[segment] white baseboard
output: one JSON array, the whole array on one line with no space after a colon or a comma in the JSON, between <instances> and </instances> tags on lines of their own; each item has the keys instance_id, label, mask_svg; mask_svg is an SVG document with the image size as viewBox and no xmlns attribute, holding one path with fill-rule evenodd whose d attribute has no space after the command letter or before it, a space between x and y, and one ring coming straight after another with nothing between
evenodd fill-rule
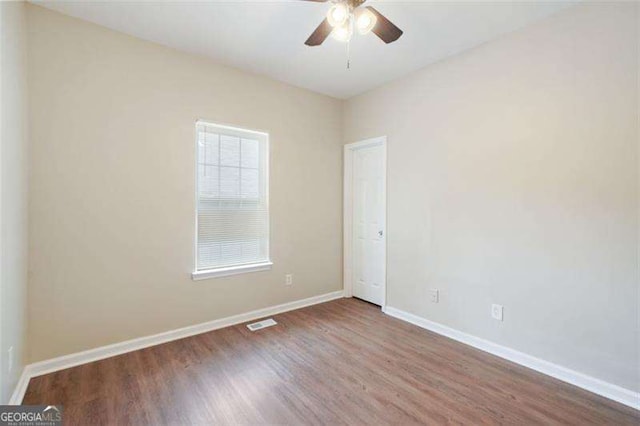
<instances>
[{"instance_id":1,"label":"white baseboard","mask_svg":"<svg viewBox=\"0 0 640 426\"><path fill-rule=\"evenodd\" d=\"M569 369L512 349L440 324L387 305L383 310L386 314L476 348L524 366L599 395L631 407L640 410L640 394L621 387Z\"/></svg>"},{"instance_id":2,"label":"white baseboard","mask_svg":"<svg viewBox=\"0 0 640 426\"><path fill-rule=\"evenodd\" d=\"M341 298L343 297L343 290L325 294L282 304L224 318L152 335L125 341L84 351L30 364L24 367L23 372L10 401L10 404L17 405L21 403L27 388L29 380L34 377L118 355L183 338L254 320L321 303Z\"/></svg>"},{"instance_id":3,"label":"white baseboard","mask_svg":"<svg viewBox=\"0 0 640 426\"><path fill-rule=\"evenodd\" d=\"M10 405L20 405L23 399L28 386L29 381L31 377L28 372L27 368L24 367L21 374L17 384L11 397L8 403Z\"/></svg>"}]
</instances>

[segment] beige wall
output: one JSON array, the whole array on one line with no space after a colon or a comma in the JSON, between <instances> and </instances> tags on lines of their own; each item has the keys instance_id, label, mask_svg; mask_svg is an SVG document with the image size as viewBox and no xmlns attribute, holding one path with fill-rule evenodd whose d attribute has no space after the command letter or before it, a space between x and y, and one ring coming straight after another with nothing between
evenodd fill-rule
<instances>
[{"instance_id":1,"label":"beige wall","mask_svg":"<svg viewBox=\"0 0 640 426\"><path fill-rule=\"evenodd\" d=\"M346 102L344 139L348 142L381 135L388 135L388 305L636 391L640 390L639 362L638 179L638 5L598 3L577 6L533 26L447 60ZM504 323L490 319L490 303L504 304ZM440 304L430 304L428 290L440 289Z\"/></svg>"},{"instance_id":2,"label":"beige wall","mask_svg":"<svg viewBox=\"0 0 640 426\"><path fill-rule=\"evenodd\" d=\"M0 404L6 404L10 398L24 364L26 341L27 249L27 184L27 150L28 146L27 105L26 8L23 2L0 2L0 140L1 144L0 161L0 296ZM13 366L9 372L8 348L13 348Z\"/></svg>"},{"instance_id":3,"label":"beige wall","mask_svg":"<svg viewBox=\"0 0 640 426\"><path fill-rule=\"evenodd\" d=\"M29 36L32 149L30 207L30 322L31 362L341 289L341 101L239 71L30 5L29 10ZM271 252L274 270L195 282L191 280L194 237L194 126L197 118L270 132L271 152ZM284 287L284 273L294 273L294 286Z\"/></svg>"}]
</instances>

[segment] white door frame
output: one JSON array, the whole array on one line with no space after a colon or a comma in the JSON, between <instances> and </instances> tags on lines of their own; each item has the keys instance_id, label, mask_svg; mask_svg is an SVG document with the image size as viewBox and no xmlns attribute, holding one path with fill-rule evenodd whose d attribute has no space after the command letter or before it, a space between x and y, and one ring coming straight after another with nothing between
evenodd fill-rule
<instances>
[{"instance_id":1,"label":"white door frame","mask_svg":"<svg viewBox=\"0 0 640 426\"><path fill-rule=\"evenodd\" d=\"M385 234L384 239L384 273L385 277L384 282L382 310L385 310L387 298L387 279L386 274L387 252L387 225L386 221L387 211L387 199L386 195L387 177L387 136L381 136L344 145L344 182L343 193L344 197L343 210L343 245L344 249L343 268L343 277L344 297L353 297L353 285L352 281L353 271L353 248L352 246L353 238L353 164L354 152L359 149L372 146L382 146L383 166L384 171L383 176L383 183L382 194L384 202L383 216L384 230Z\"/></svg>"}]
</instances>

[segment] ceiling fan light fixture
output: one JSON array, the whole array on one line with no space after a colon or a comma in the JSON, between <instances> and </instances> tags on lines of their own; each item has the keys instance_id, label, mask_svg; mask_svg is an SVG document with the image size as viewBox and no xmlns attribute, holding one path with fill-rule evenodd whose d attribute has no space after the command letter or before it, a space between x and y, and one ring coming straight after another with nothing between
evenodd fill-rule
<instances>
[{"instance_id":1,"label":"ceiling fan light fixture","mask_svg":"<svg viewBox=\"0 0 640 426\"><path fill-rule=\"evenodd\" d=\"M337 40L342 42L346 42L350 41L352 34L352 28L348 20L340 26L335 26L331 34L333 38Z\"/></svg>"},{"instance_id":2,"label":"ceiling fan light fixture","mask_svg":"<svg viewBox=\"0 0 640 426\"><path fill-rule=\"evenodd\" d=\"M403 31L372 6L362 6L367 0L305 0L324 3L331 1L331 6L326 16L305 41L306 46L320 46L329 36L342 42L349 43L356 30L363 35L372 32L386 44L392 43L402 36Z\"/></svg>"},{"instance_id":3,"label":"ceiling fan light fixture","mask_svg":"<svg viewBox=\"0 0 640 426\"><path fill-rule=\"evenodd\" d=\"M377 18L372 12L365 8L356 10L356 26L359 33L363 35L368 33L376 26Z\"/></svg>"},{"instance_id":4,"label":"ceiling fan light fixture","mask_svg":"<svg viewBox=\"0 0 640 426\"><path fill-rule=\"evenodd\" d=\"M329 23L332 27L338 27L344 24L348 20L349 16L349 11L348 6L344 3L340 2L333 5L329 10L327 14L327 19Z\"/></svg>"}]
</instances>

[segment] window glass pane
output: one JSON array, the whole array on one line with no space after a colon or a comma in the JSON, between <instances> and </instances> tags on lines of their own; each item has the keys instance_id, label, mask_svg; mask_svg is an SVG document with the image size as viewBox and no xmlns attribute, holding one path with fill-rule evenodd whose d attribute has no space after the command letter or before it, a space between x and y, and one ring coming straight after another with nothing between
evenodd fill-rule
<instances>
[{"instance_id":1,"label":"window glass pane","mask_svg":"<svg viewBox=\"0 0 640 426\"><path fill-rule=\"evenodd\" d=\"M223 135L220 138L220 165L227 166L232 166L239 167L240 159L240 138Z\"/></svg>"},{"instance_id":2,"label":"window glass pane","mask_svg":"<svg viewBox=\"0 0 640 426\"><path fill-rule=\"evenodd\" d=\"M221 248L220 256L220 261L224 264L228 264L241 263L241 242L232 241L234 242L223 242L220 244Z\"/></svg>"},{"instance_id":3,"label":"window glass pane","mask_svg":"<svg viewBox=\"0 0 640 426\"><path fill-rule=\"evenodd\" d=\"M241 249L243 262L249 262L253 259L258 258L260 251L260 243L259 239L250 239L252 240L243 241L241 244Z\"/></svg>"},{"instance_id":4,"label":"window glass pane","mask_svg":"<svg viewBox=\"0 0 640 426\"><path fill-rule=\"evenodd\" d=\"M204 196L215 197L219 196L218 188L219 176L218 166L201 165L198 166L199 174L198 173L199 182L198 186L199 190L199 193Z\"/></svg>"},{"instance_id":5,"label":"window glass pane","mask_svg":"<svg viewBox=\"0 0 640 426\"><path fill-rule=\"evenodd\" d=\"M259 195L259 171L256 169L242 169L241 184L241 198L248 198L257 199Z\"/></svg>"},{"instance_id":6,"label":"window glass pane","mask_svg":"<svg viewBox=\"0 0 640 426\"><path fill-rule=\"evenodd\" d=\"M207 133L205 139L205 149L204 162L210 164L219 164L219 136L216 134Z\"/></svg>"},{"instance_id":7,"label":"window glass pane","mask_svg":"<svg viewBox=\"0 0 640 426\"><path fill-rule=\"evenodd\" d=\"M206 150L206 145L205 141L206 137L206 133L202 132L198 132L198 162L201 163L203 158L205 158Z\"/></svg>"},{"instance_id":8,"label":"window glass pane","mask_svg":"<svg viewBox=\"0 0 640 426\"><path fill-rule=\"evenodd\" d=\"M210 263L214 263L219 260L221 251L220 244L218 243L211 243L207 244L199 245L198 250L198 259L202 262L206 264Z\"/></svg>"},{"instance_id":9,"label":"window glass pane","mask_svg":"<svg viewBox=\"0 0 640 426\"><path fill-rule=\"evenodd\" d=\"M240 169L235 167L220 167L220 197L227 198L238 197L239 195L240 173Z\"/></svg>"},{"instance_id":10,"label":"window glass pane","mask_svg":"<svg viewBox=\"0 0 640 426\"><path fill-rule=\"evenodd\" d=\"M246 139L242 139L241 144L241 167L246 168L258 168L259 156L259 142L256 140Z\"/></svg>"}]
</instances>

